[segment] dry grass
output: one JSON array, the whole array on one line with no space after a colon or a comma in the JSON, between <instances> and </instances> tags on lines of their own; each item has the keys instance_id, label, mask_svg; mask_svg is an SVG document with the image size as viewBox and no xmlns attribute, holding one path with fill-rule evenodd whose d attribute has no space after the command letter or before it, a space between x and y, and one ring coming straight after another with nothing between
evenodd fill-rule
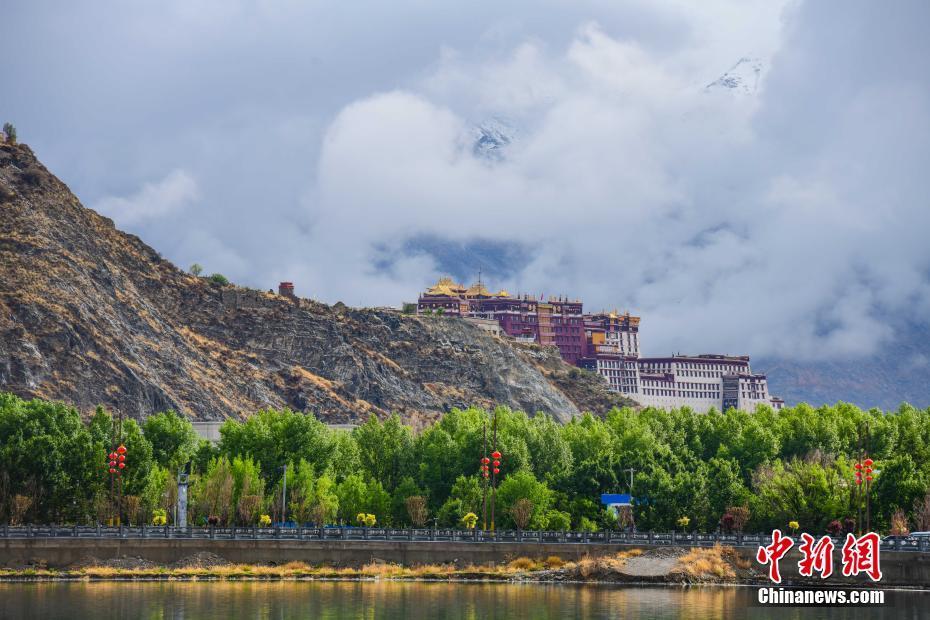
<instances>
[{"instance_id":1,"label":"dry grass","mask_svg":"<svg viewBox=\"0 0 930 620\"><path fill-rule=\"evenodd\" d=\"M519 557L508 563L507 567L512 570L520 570L524 571L533 570L538 570L541 568L540 563L526 557Z\"/></svg>"},{"instance_id":2,"label":"dry grass","mask_svg":"<svg viewBox=\"0 0 930 620\"><path fill-rule=\"evenodd\" d=\"M597 562L594 558L586 557L579 560L576 564L577 573L584 578L588 578L595 573L597 566Z\"/></svg>"},{"instance_id":3,"label":"dry grass","mask_svg":"<svg viewBox=\"0 0 930 620\"><path fill-rule=\"evenodd\" d=\"M695 548L679 558L675 571L698 579L711 577L716 578L735 578L735 572L726 557L724 549L718 544L710 548Z\"/></svg>"},{"instance_id":4,"label":"dry grass","mask_svg":"<svg viewBox=\"0 0 930 620\"><path fill-rule=\"evenodd\" d=\"M573 574L583 579L588 579L594 576L616 573L621 572L628 559L634 557L641 555L643 553L641 549L632 549L619 552L613 555L596 557L586 556L577 562L564 564L564 569L568 572Z\"/></svg>"},{"instance_id":5,"label":"dry grass","mask_svg":"<svg viewBox=\"0 0 930 620\"><path fill-rule=\"evenodd\" d=\"M432 564L409 566L374 561L357 568L347 568L327 566L312 566L298 560L275 566L258 564L225 564L177 567L142 567L130 568L101 565L57 571L41 568L18 570L0 570L0 579L27 579L46 580L63 578L68 579L109 580L121 579L244 580L282 580L327 578L335 579L452 579L457 577L472 579L507 580L529 572L560 569L569 574L586 579L619 572L628 558L640 555L643 551L634 549L600 557L586 557L576 562L566 562L558 556L552 555L544 560L540 558L518 557L506 564L456 567L452 564Z\"/></svg>"}]
</instances>

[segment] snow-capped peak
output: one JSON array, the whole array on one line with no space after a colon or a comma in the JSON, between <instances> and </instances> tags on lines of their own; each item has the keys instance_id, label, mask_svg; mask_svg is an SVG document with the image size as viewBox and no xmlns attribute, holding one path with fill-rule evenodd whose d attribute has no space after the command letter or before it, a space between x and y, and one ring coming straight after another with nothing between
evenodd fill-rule
<instances>
[{"instance_id":1,"label":"snow-capped peak","mask_svg":"<svg viewBox=\"0 0 930 620\"><path fill-rule=\"evenodd\" d=\"M763 69L763 62L757 58L743 57L732 67L720 77L706 86L704 90L711 91L723 88L745 94L754 94L759 86Z\"/></svg>"},{"instance_id":2,"label":"snow-capped peak","mask_svg":"<svg viewBox=\"0 0 930 620\"><path fill-rule=\"evenodd\" d=\"M477 125L473 130L472 151L475 156L492 161L501 161L504 157L504 151L514 140L516 136L516 130L507 122L497 118L492 118Z\"/></svg>"}]
</instances>

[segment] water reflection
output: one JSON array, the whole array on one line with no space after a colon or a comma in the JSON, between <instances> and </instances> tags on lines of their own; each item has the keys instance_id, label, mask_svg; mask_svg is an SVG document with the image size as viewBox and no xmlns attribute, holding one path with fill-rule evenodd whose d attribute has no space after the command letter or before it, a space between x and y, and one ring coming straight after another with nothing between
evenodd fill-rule
<instances>
[{"instance_id":1,"label":"water reflection","mask_svg":"<svg viewBox=\"0 0 930 620\"><path fill-rule=\"evenodd\" d=\"M0 618L69 618L77 620L129 618L213 619L242 618L262 620L305 618L378 620L450 618L454 619L571 618L587 619L618 618L648 619L774 618L866 618L919 617L930 598L926 593L889 592L892 604L883 608L815 608L770 609L752 606L755 588L665 588L520 584L470 584L391 582L302 582L80 583L0 584Z\"/></svg>"}]
</instances>

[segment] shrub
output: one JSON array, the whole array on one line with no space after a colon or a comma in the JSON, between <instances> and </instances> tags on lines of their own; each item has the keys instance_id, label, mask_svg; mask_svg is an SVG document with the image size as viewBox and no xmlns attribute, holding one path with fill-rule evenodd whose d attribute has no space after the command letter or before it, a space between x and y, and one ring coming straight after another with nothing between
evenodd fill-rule
<instances>
[{"instance_id":1,"label":"shrub","mask_svg":"<svg viewBox=\"0 0 930 620\"><path fill-rule=\"evenodd\" d=\"M153 511L152 522L153 526L165 526L167 523L167 512L163 509L155 509Z\"/></svg>"},{"instance_id":2,"label":"shrub","mask_svg":"<svg viewBox=\"0 0 930 620\"><path fill-rule=\"evenodd\" d=\"M428 514L426 498L422 496L415 495L406 498L405 505L412 524L416 527L421 527L425 524Z\"/></svg>"},{"instance_id":3,"label":"shrub","mask_svg":"<svg viewBox=\"0 0 930 620\"><path fill-rule=\"evenodd\" d=\"M17 134L15 126L12 125L12 123L6 122L3 126L3 131L6 137L6 142L10 144L16 144L17 140Z\"/></svg>"},{"instance_id":4,"label":"shrub","mask_svg":"<svg viewBox=\"0 0 930 620\"><path fill-rule=\"evenodd\" d=\"M223 285L229 285L229 280L225 276L219 273L215 273L210 275L208 279L214 284Z\"/></svg>"},{"instance_id":5,"label":"shrub","mask_svg":"<svg viewBox=\"0 0 930 620\"><path fill-rule=\"evenodd\" d=\"M579 523L579 530L583 531L594 532L599 530L597 523L586 517L582 517Z\"/></svg>"},{"instance_id":6,"label":"shrub","mask_svg":"<svg viewBox=\"0 0 930 620\"><path fill-rule=\"evenodd\" d=\"M730 506L721 519L720 524L726 533L741 532L744 526L749 519L750 515L749 507L744 506Z\"/></svg>"},{"instance_id":7,"label":"shrub","mask_svg":"<svg viewBox=\"0 0 930 620\"><path fill-rule=\"evenodd\" d=\"M550 555L545 560L545 564L548 568L553 569L559 568L564 565L564 561L560 557L555 555Z\"/></svg>"},{"instance_id":8,"label":"shrub","mask_svg":"<svg viewBox=\"0 0 930 620\"><path fill-rule=\"evenodd\" d=\"M571 527L570 516L568 513L562 511L552 510L547 514L547 527L549 530L560 531L566 531Z\"/></svg>"},{"instance_id":9,"label":"shrub","mask_svg":"<svg viewBox=\"0 0 930 620\"><path fill-rule=\"evenodd\" d=\"M533 570L537 568L537 563L531 559L526 557L520 557L511 561L508 565L509 568L515 570Z\"/></svg>"},{"instance_id":10,"label":"shrub","mask_svg":"<svg viewBox=\"0 0 930 620\"><path fill-rule=\"evenodd\" d=\"M476 525L478 518L476 514L472 512L468 512L461 519L466 528L470 529L474 529Z\"/></svg>"},{"instance_id":11,"label":"shrub","mask_svg":"<svg viewBox=\"0 0 930 620\"><path fill-rule=\"evenodd\" d=\"M830 535L835 537L839 535L843 530L843 525L839 520L835 519L829 523L827 527L827 531Z\"/></svg>"},{"instance_id":12,"label":"shrub","mask_svg":"<svg viewBox=\"0 0 930 620\"><path fill-rule=\"evenodd\" d=\"M195 263L190 266L189 271L192 275L196 276L200 276L203 270L202 266L197 263Z\"/></svg>"},{"instance_id":13,"label":"shrub","mask_svg":"<svg viewBox=\"0 0 930 620\"><path fill-rule=\"evenodd\" d=\"M267 527L271 525L271 518L270 516L266 514L262 514L259 518L259 525L262 527Z\"/></svg>"},{"instance_id":14,"label":"shrub","mask_svg":"<svg viewBox=\"0 0 930 620\"><path fill-rule=\"evenodd\" d=\"M898 536L907 536L910 532L907 518L903 510L897 509L891 518L891 523L890 534Z\"/></svg>"},{"instance_id":15,"label":"shrub","mask_svg":"<svg viewBox=\"0 0 930 620\"><path fill-rule=\"evenodd\" d=\"M534 508L534 503L525 498L521 498L514 502L510 509L510 513L518 529L525 529L532 517Z\"/></svg>"}]
</instances>

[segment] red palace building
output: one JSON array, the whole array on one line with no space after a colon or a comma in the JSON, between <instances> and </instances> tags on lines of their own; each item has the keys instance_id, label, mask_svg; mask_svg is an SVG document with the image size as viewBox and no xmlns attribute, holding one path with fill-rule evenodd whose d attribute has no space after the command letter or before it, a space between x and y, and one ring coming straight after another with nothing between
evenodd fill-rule
<instances>
[{"instance_id":1,"label":"red palace building","mask_svg":"<svg viewBox=\"0 0 930 620\"><path fill-rule=\"evenodd\" d=\"M445 276L418 297L417 314L439 314L473 320L484 328L520 341L558 347L561 357L568 363L602 375L612 390L629 396L642 405L666 408L688 407L697 412L735 408L751 411L760 404L780 409L785 401L768 394L766 375L751 372L748 356L705 354L694 356L675 355L663 358L641 358L639 336L640 318L629 313L607 312L584 314L581 301L552 296L546 300L527 295L512 295L505 290L491 293L479 278L478 282L467 288Z\"/></svg>"},{"instance_id":2,"label":"red palace building","mask_svg":"<svg viewBox=\"0 0 930 620\"><path fill-rule=\"evenodd\" d=\"M557 346L563 359L570 364L575 364L586 355L587 342L581 301L552 297L545 301L528 295L513 296L505 290L491 293L480 280L468 288L444 276L418 298L417 314L436 314L497 321L504 333L518 340L536 343L545 346Z\"/></svg>"}]
</instances>

